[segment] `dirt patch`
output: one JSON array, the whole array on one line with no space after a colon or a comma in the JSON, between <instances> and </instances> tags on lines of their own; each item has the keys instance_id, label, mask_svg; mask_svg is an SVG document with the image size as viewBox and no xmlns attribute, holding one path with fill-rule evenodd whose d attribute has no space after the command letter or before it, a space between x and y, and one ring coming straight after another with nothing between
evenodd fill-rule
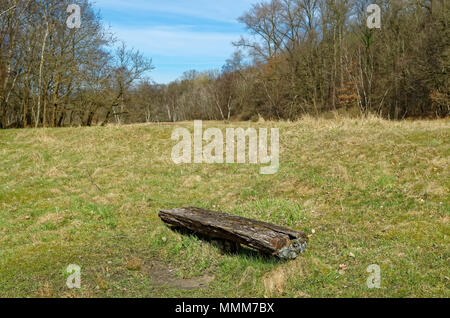
<instances>
[{"instance_id":1,"label":"dirt patch","mask_svg":"<svg viewBox=\"0 0 450 318\"><path fill-rule=\"evenodd\" d=\"M148 274L156 286L166 286L178 289L189 290L207 288L211 282L215 279L215 275L203 275L203 276L190 279L185 279L177 277L175 270L171 269L167 265L154 261L150 264L145 266L148 267Z\"/></svg>"},{"instance_id":2,"label":"dirt patch","mask_svg":"<svg viewBox=\"0 0 450 318\"><path fill-rule=\"evenodd\" d=\"M282 295L285 291L286 285L288 281L296 276L303 276L303 269L301 261L297 260L298 261L293 261L283 265L279 266L270 272L266 274L263 278L263 282L265 290L264 297L272 297ZM306 294L302 296L299 293L298 297L304 297Z\"/></svg>"},{"instance_id":3,"label":"dirt patch","mask_svg":"<svg viewBox=\"0 0 450 318\"><path fill-rule=\"evenodd\" d=\"M285 287L287 273L286 272L283 268L277 268L271 272L264 277L263 280L264 285L266 293L265 292L265 297L270 297L276 294L282 294L284 290L284 285Z\"/></svg>"}]
</instances>

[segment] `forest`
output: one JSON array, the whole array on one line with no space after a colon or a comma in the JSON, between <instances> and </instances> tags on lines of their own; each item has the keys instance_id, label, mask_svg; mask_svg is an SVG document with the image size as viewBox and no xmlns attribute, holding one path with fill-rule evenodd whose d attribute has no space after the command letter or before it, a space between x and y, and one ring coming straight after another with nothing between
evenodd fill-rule
<instances>
[{"instance_id":1,"label":"forest","mask_svg":"<svg viewBox=\"0 0 450 318\"><path fill-rule=\"evenodd\" d=\"M66 10L73 0L2 0L0 4L0 128L84 126L152 122L173 122L197 119L208 120L296 120L306 115L327 117L339 114L352 117L373 114L387 119L398 120L409 118L443 118L450 114L450 79L448 72L450 61L449 31L450 11L446 0L280 0L262 1L254 5L238 19L248 32L234 43L236 50L221 69L204 72L188 71L179 79L168 84L155 83L151 78L152 59L122 42L102 23L101 12L96 12L90 0L77 0L82 12L81 28L68 28L66 23L68 15ZM367 28L367 7L374 2L381 7L381 29Z\"/></svg>"}]
</instances>

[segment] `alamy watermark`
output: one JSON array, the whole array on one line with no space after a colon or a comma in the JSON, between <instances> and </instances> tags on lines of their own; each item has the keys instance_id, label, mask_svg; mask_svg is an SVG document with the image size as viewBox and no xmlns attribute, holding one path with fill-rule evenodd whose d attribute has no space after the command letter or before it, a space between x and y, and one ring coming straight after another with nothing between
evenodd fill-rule
<instances>
[{"instance_id":1,"label":"alamy watermark","mask_svg":"<svg viewBox=\"0 0 450 318\"><path fill-rule=\"evenodd\" d=\"M245 130L241 128L226 128L225 137L221 129L217 128L208 128L203 132L202 121L194 121L194 132L193 139L190 131L186 128L178 128L173 131L171 139L175 141L180 141L173 147L171 156L174 163L179 164L186 163L184 164L194 163L199 164L203 163L210 164L235 164L233 163L243 164L247 163L247 157L250 164L270 164L260 168L260 174L274 174L278 172L279 168L279 128L272 128L270 134L271 140L270 155L268 151L268 128L260 128L259 132L254 128L249 128ZM248 138L248 150L246 152L247 140ZM202 142L206 142L205 146Z\"/></svg>"},{"instance_id":2,"label":"alamy watermark","mask_svg":"<svg viewBox=\"0 0 450 318\"><path fill-rule=\"evenodd\" d=\"M70 289L80 289L81 287L81 267L77 265L73 264L72 264L67 267L66 272L69 275L66 281L66 286Z\"/></svg>"},{"instance_id":3,"label":"alamy watermark","mask_svg":"<svg viewBox=\"0 0 450 318\"><path fill-rule=\"evenodd\" d=\"M370 29L380 29L381 27L381 8L376 4L371 4L367 7L366 12L369 14L367 20L367 27Z\"/></svg>"},{"instance_id":4,"label":"alamy watermark","mask_svg":"<svg viewBox=\"0 0 450 318\"><path fill-rule=\"evenodd\" d=\"M80 28L81 28L81 9L79 5L75 4L70 4L67 8L66 12L70 14L66 22L66 24L69 29Z\"/></svg>"},{"instance_id":5,"label":"alamy watermark","mask_svg":"<svg viewBox=\"0 0 450 318\"><path fill-rule=\"evenodd\" d=\"M368 266L366 270L370 275L367 280L366 283L368 288L371 289L377 288L377 289L381 288L381 270L380 266L376 264L371 264L373 265Z\"/></svg>"}]
</instances>

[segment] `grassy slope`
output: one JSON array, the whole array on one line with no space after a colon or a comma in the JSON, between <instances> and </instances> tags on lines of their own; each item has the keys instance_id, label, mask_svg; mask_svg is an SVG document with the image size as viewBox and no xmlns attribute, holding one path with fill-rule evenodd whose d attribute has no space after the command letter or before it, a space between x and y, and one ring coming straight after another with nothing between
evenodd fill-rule
<instances>
[{"instance_id":1,"label":"grassy slope","mask_svg":"<svg viewBox=\"0 0 450 318\"><path fill-rule=\"evenodd\" d=\"M281 167L278 175L260 176L258 166L242 165L174 165L170 155L174 142L169 139L174 126L163 125L0 131L0 296L87 297L108 296L142 297L169 296L243 297L247 296L332 297L449 296L449 264L450 208L449 189L450 121L388 122L375 119L321 121L309 119L294 123L268 123L251 125L281 128ZM191 236L183 236L167 229L157 218L158 209L192 205L235 213L315 233L311 238L308 251L295 261L285 264L249 251L238 255L223 255L215 246ZM208 288L188 290L155 284L159 272L180 281L206 275L216 276ZM82 265L82 290L68 290L65 285L65 268L70 264ZM381 289L368 289L366 268L371 264L381 265ZM234 123L233 126L248 127L250 123ZM225 127L221 122L203 125ZM341 264L347 267L345 273L338 270ZM192 127L192 123L182 123L181 126Z\"/></svg>"}]
</instances>

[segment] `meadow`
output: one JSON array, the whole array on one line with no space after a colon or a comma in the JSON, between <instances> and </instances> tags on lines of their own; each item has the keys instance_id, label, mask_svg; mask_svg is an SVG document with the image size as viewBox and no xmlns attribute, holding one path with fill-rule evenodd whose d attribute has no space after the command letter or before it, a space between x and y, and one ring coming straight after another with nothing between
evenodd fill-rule
<instances>
[{"instance_id":1,"label":"meadow","mask_svg":"<svg viewBox=\"0 0 450 318\"><path fill-rule=\"evenodd\" d=\"M371 117L367 119L305 119L294 122L235 123L204 122L204 127L256 127L280 127L280 169L275 175L260 175L258 165L238 164L173 164L170 151L176 143L170 139L175 127L193 128L192 122L98 127L7 130L0 131L0 297L450 297L450 258L450 121L387 121ZM195 236L172 231L159 220L157 211L183 206L196 206L257 219L304 231L310 236L307 251L296 260L287 262L246 249L236 254L225 253L216 245ZM66 285L68 264L81 266L81 289L69 289ZM366 270L372 263L380 266L381 287L372 289L365 284L370 274Z\"/></svg>"}]
</instances>

